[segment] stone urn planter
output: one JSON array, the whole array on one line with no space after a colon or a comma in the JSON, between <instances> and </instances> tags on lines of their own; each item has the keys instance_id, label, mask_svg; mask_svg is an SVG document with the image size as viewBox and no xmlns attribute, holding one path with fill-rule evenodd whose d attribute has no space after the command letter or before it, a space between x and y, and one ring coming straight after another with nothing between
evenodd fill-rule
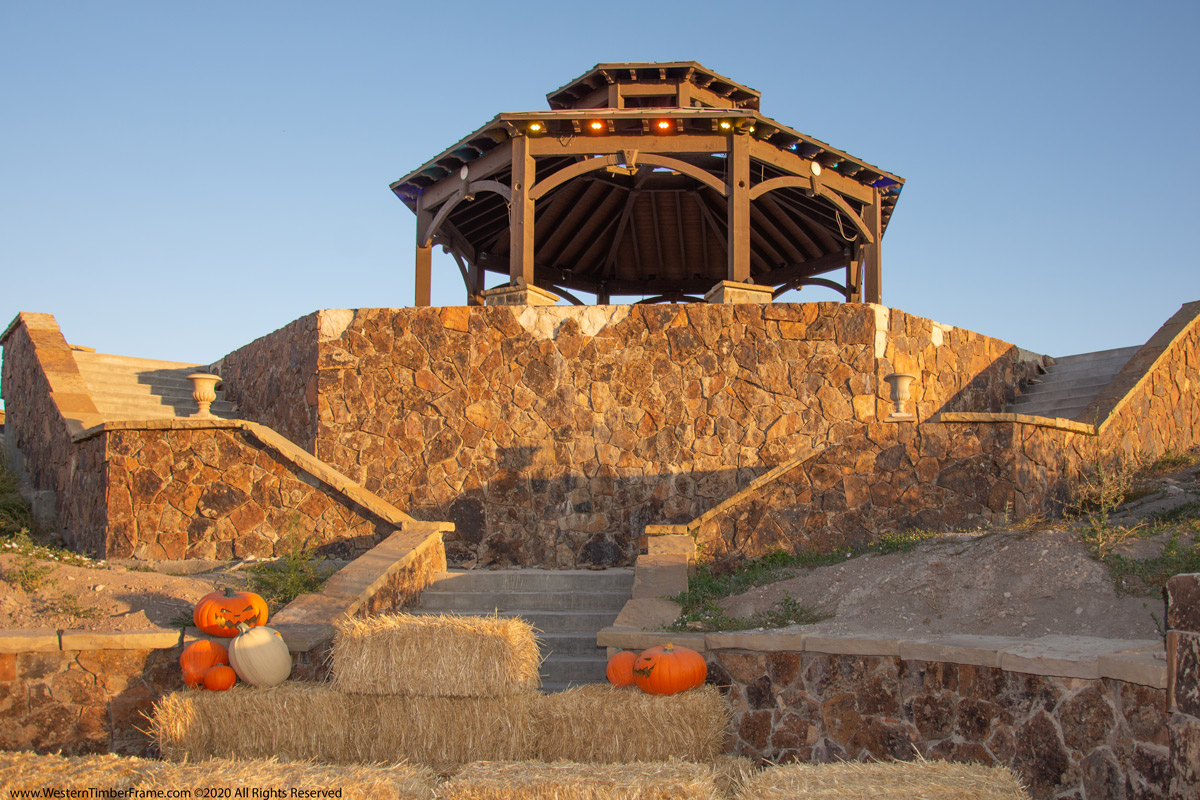
<instances>
[{"instance_id":1,"label":"stone urn planter","mask_svg":"<svg viewBox=\"0 0 1200 800\"><path fill-rule=\"evenodd\" d=\"M198 411L192 414L192 418L211 418L210 406L216 399L215 387L222 380L219 375L207 373L194 373L187 376L194 386L192 395L198 406Z\"/></svg>"},{"instance_id":2,"label":"stone urn planter","mask_svg":"<svg viewBox=\"0 0 1200 800\"><path fill-rule=\"evenodd\" d=\"M915 416L907 410L907 403L910 398L910 389L912 382L916 380L917 376L906 373L892 373L884 376L884 380L889 384L891 392L891 398L894 408L893 412L887 416L887 420L893 421L914 420Z\"/></svg>"}]
</instances>

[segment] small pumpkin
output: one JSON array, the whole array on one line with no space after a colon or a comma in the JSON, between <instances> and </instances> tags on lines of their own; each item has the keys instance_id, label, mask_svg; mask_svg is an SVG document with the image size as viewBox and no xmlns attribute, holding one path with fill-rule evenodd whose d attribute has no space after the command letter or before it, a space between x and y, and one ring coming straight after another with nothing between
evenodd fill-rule
<instances>
[{"instance_id":1,"label":"small pumpkin","mask_svg":"<svg viewBox=\"0 0 1200 800\"><path fill-rule=\"evenodd\" d=\"M606 676L610 684L619 687L628 687L634 685L633 666L637 658L637 653L630 650L624 650L613 655L608 661L606 669Z\"/></svg>"},{"instance_id":2,"label":"small pumpkin","mask_svg":"<svg viewBox=\"0 0 1200 800\"><path fill-rule=\"evenodd\" d=\"M278 631L264 626L250 627L245 623L238 623L239 633L229 645L229 661L240 679L256 687L265 688L279 685L290 676L292 664L289 650Z\"/></svg>"},{"instance_id":3,"label":"small pumpkin","mask_svg":"<svg viewBox=\"0 0 1200 800\"><path fill-rule=\"evenodd\" d=\"M644 692L656 695L673 695L702 685L707 675L707 666L703 656L691 649L669 643L644 650L633 664L634 683Z\"/></svg>"},{"instance_id":4,"label":"small pumpkin","mask_svg":"<svg viewBox=\"0 0 1200 800\"><path fill-rule=\"evenodd\" d=\"M227 649L218 642L207 640L199 640L189 645L183 651L180 657L180 665L183 673L184 681L187 686L197 686L202 684L206 671L215 666L229 664Z\"/></svg>"},{"instance_id":5,"label":"small pumpkin","mask_svg":"<svg viewBox=\"0 0 1200 800\"><path fill-rule=\"evenodd\" d=\"M195 627L210 635L226 638L236 636L238 623L244 623L250 626L265 625L268 619L268 609L265 600L258 594L251 592L234 592L227 589L223 592L214 592L204 596L194 606L193 619Z\"/></svg>"},{"instance_id":6,"label":"small pumpkin","mask_svg":"<svg viewBox=\"0 0 1200 800\"><path fill-rule=\"evenodd\" d=\"M218 665L212 667L206 671L203 677L203 686L207 689L217 691L223 691L231 688L237 683L237 676L234 670L228 665Z\"/></svg>"}]
</instances>

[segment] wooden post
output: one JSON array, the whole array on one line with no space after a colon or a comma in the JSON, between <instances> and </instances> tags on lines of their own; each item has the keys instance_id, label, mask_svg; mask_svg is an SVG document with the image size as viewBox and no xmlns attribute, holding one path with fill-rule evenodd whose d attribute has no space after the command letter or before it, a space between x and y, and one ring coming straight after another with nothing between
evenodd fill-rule
<instances>
[{"instance_id":1,"label":"wooden post","mask_svg":"<svg viewBox=\"0 0 1200 800\"><path fill-rule=\"evenodd\" d=\"M468 262L468 289L467 306L484 306L483 293L485 286L485 272L480 265L473 261Z\"/></svg>"},{"instance_id":2,"label":"wooden post","mask_svg":"<svg viewBox=\"0 0 1200 800\"><path fill-rule=\"evenodd\" d=\"M861 303L863 296L862 276L863 250L862 246L856 245L851 252L850 259L847 264L846 273L847 302Z\"/></svg>"},{"instance_id":3,"label":"wooden post","mask_svg":"<svg viewBox=\"0 0 1200 800\"><path fill-rule=\"evenodd\" d=\"M510 279L513 285L523 284L527 286L534 286L534 201L529 198L529 192L536 178L534 160L529 149L529 138L523 135L512 138L512 195L509 214L510 236Z\"/></svg>"},{"instance_id":4,"label":"wooden post","mask_svg":"<svg viewBox=\"0 0 1200 800\"><path fill-rule=\"evenodd\" d=\"M432 243L423 241L427 228L431 224L433 215L425 208L423 196L418 198L416 228L415 279L415 287L414 306L431 306L431 291Z\"/></svg>"},{"instance_id":5,"label":"wooden post","mask_svg":"<svg viewBox=\"0 0 1200 800\"><path fill-rule=\"evenodd\" d=\"M727 195L728 261L727 280L746 284L750 278L750 181L749 136L745 134L730 134L727 159Z\"/></svg>"},{"instance_id":6,"label":"wooden post","mask_svg":"<svg viewBox=\"0 0 1200 800\"><path fill-rule=\"evenodd\" d=\"M882 303L881 247L882 243L881 197L878 189L874 189L872 203L863 209L864 221L876 242L865 246L863 270L864 300L870 303Z\"/></svg>"}]
</instances>

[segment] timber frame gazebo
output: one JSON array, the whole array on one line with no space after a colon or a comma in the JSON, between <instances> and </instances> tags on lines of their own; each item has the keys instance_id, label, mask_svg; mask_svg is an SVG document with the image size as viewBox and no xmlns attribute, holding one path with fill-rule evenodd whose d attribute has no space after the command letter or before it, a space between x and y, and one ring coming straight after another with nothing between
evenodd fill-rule
<instances>
[{"instance_id":1,"label":"timber frame gazebo","mask_svg":"<svg viewBox=\"0 0 1200 800\"><path fill-rule=\"evenodd\" d=\"M548 96L550 111L502 113L390 187L416 215L416 306L430 305L432 248L439 245L454 256L466 286L469 305L485 303L484 273L508 274L508 300L487 292L487 302L552 303L559 296L583 305L577 293L592 293L600 305L617 295L641 297L640 302L690 302L736 295L766 302L791 289L821 285L840 292L848 302L882 302L881 243L904 180L760 114L760 93L692 62L600 64Z\"/></svg>"}]
</instances>

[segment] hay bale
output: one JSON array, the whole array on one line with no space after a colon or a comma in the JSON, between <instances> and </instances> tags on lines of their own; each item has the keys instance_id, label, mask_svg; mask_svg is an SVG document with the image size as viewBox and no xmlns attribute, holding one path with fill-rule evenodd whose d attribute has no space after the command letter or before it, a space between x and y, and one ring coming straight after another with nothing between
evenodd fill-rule
<instances>
[{"instance_id":1,"label":"hay bale","mask_svg":"<svg viewBox=\"0 0 1200 800\"><path fill-rule=\"evenodd\" d=\"M292 789L315 790L342 789L341 800L431 800L435 797L436 775L426 767L400 763L384 766L336 765L261 759L241 761L215 759L196 763L170 764L138 786L142 789L191 789L193 797L200 797L203 790L215 788L248 789L281 789L290 795Z\"/></svg>"},{"instance_id":2,"label":"hay bale","mask_svg":"<svg viewBox=\"0 0 1200 800\"><path fill-rule=\"evenodd\" d=\"M1028 796L1008 768L935 761L876 763L846 762L810 765L795 764L771 767L747 778L737 798L741 800L790 800L799 796L809 800L1028 800Z\"/></svg>"},{"instance_id":3,"label":"hay bale","mask_svg":"<svg viewBox=\"0 0 1200 800\"><path fill-rule=\"evenodd\" d=\"M346 698L324 684L286 681L279 686L266 689L239 686L227 691L186 690L165 696L156 706L152 716L151 731L164 758L177 761L215 758L279 758L296 761L315 760L334 763L347 762L346 722Z\"/></svg>"},{"instance_id":4,"label":"hay bale","mask_svg":"<svg viewBox=\"0 0 1200 800\"><path fill-rule=\"evenodd\" d=\"M503 698L347 696L348 753L350 760L363 763L387 763L402 760L429 765L443 771L456 769L475 760L520 760L532 757L531 709L535 695L524 694Z\"/></svg>"},{"instance_id":5,"label":"hay bale","mask_svg":"<svg viewBox=\"0 0 1200 800\"><path fill-rule=\"evenodd\" d=\"M438 791L439 800L594 800L717 800L721 797L714 782L712 769L707 765L676 762L621 764L582 764L560 761L555 763L532 762L489 763L485 762L471 764L442 784Z\"/></svg>"},{"instance_id":6,"label":"hay bale","mask_svg":"<svg viewBox=\"0 0 1200 800\"><path fill-rule=\"evenodd\" d=\"M139 785L164 766L161 762L108 754L72 757L57 755L40 755L29 752L0 752L0 796L11 797L13 790L40 789L44 787L66 790L85 790L91 786L125 790Z\"/></svg>"},{"instance_id":7,"label":"hay bale","mask_svg":"<svg viewBox=\"0 0 1200 800\"><path fill-rule=\"evenodd\" d=\"M701 762L710 762L723 751L724 736L730 717L727 704L718 689L709 685L671 696L652 696L639 691L604 685L586 685L553 694L539 696L533 706L534 754L541 761L563 760L598 763L678 760Z\"/></svg>"},{"instance_id":8,"label":"hay bale","mask_svg":"<svg viewBox=\"0 0 1200 800\"><path fill-rule=\"evenodd\" d=\"M443 616L398 614L339 621L332 651L333 684L341 691L350 694L438 697L495 697L537 691L540 653L530 624L518 618Z\"/></svg>"}]
</instances>

